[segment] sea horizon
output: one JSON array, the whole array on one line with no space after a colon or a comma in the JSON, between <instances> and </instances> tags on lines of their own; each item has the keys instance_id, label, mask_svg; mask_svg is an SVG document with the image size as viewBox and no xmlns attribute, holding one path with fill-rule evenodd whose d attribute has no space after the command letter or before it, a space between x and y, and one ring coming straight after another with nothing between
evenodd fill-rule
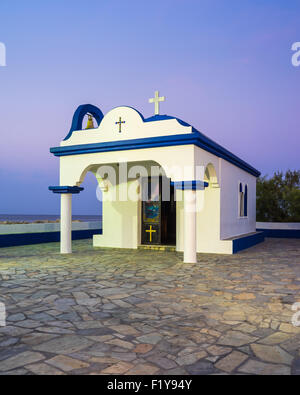
<instances>
[{"instance_id":1,"label":"sea horizon","mask_svg":"<svg viewBox=\"0 0 300 395\"><path fill-rule=\"evenodd\" d=\"M0 222L6 221L27 222L32 222L40 220L48 221L54 221L58 219L60 219L60 214L0 214ZM75 214L71 216L73 220L88 221L101 221L102 217L101 214L97 215L84 215L86 214L79 215Z\"/></svg>"}]
</instances>

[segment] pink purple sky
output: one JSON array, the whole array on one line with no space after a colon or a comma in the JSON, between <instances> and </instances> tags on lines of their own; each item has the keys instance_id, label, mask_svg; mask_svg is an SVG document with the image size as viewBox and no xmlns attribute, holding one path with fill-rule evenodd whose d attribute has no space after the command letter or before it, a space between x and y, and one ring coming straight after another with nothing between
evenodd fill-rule
<instances>
[{"instance_id":1,"label":"pink purple sky","mask_svg":"<svg viewBox=\"0 0 300 395\"><path fill-rule=\"evenodd\" d=\"M276 170L299 169L300 123L300 68L293 67L291 61L293 43L300 40L300 0L84 0L47 0L0 0L0 42L5 43L7 50L7 67L0 67L0 168L1 176L0 213L21 214L55 214L59 212L59 198L47 191L48 185L58 185L59 160L49 153L49 147L58 146L69 130L73 114L79 104L90 103L98 106L105 113L117 105L132 105L147 117L153 115L153 106L147 102L157 88L168 99L161 107L161 113L176 116L186 121L261 171L270 175ZM74 214L98 214L100 205L96 198L96 181L89 175L83 185L87 189L74 199Z\"/></svg>"}]
</instances>

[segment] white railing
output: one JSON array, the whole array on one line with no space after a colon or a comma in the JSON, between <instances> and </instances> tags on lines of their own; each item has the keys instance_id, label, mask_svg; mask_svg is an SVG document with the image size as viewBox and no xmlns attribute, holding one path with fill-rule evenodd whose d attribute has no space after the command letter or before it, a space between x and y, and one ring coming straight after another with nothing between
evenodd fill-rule
<instances>
[{"instance_id":1,"label":"white railing","mask_svg":"<svg viewBox=\"0 0 300 395\"><path fill-rule=\"evenodd\" d=\"M256 228L259 229L282 230L300 230L300 223L287 223L269 222L257 222L256 224Z\"/></svg>"},{"instance_id":2,"label":"white railing","mask_svg":"<svg viewBox=\"0 0 300 395\"><path fill-rule=\"evenodd\" d=\"M52 232L56 232L60 231L60 223L31 223L29 224L0 224L0 234L14 234L35 233ZM72 222L72 230L90 230L101 229L102 227L101 221L92 221L88 222Z\"/></svg>"}]
</instances>

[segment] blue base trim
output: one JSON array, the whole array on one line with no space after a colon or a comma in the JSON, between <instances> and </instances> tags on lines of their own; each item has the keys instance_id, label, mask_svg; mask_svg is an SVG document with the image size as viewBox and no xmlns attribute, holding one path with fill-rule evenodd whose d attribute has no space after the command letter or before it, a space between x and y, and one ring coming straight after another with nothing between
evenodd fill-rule
<instances>
[{"instance_id":1,"label":"blue base trim","mask_svg":"<svg viewBox=\"0 0 300 395\"><path fill-rule=\"evenodd\" d=\"M49 188L48 189L54 193L59 194L77 194L84 190L84 188L75 186L49 186Z\"/></svg>"},{"instance_id":2,"label":"blue base trim","mask_svg":"<svg viewBox=\"0 0 300 395\"><path fill-rule=\"evenodd\" d=\"M265 237L268 238L300 238L300 230L292 229L257 229L257 231L261 231L263 232Z\"/></svg>"},{"instance_id":3,"label":"blue base trim","mask_svg":"<svg viewBox=\"0 0 300 395\"><path fill-rule=\"evenodd\" d=\"M185 181L171 182L171 185L174 186L175 189L186 190L202 190L209 186L207 182L196 180L193 181Z\"/></svg>"},{"instance_id":4,"label":"blue base trim","mask_svg":"<svg viewBox=\"0 0 300 395\"><path fill-rule=\"evenodd\" d=\"M264 241L264 233L262 232L257 232L257 233L247 236L235 239L233 239L233 253L237 253L239 251L246 249Z\"/></svg>"},{"instance_id":5,"label":"blue base trim","mask_svg":"<svg viewBox=\"0 0 300 395\"><path fill-rule=\"evenodd\" d=\"M41 233L37 233L15 234L0 234L0 248L27 245L39 244L43 243L56 242L60 242L60 232L45 232ZM92 229L94 230L80 230L72 231L72 240L86 239L91 238L95 234L102 234L102 230Z\"/></svg>"},{"instance_id":6,"label":"blue base trim","mask_svg":"<svg viewBox=\"0 0 300 395\"><path fill-rule=\"evenodd\" d=\"M189 144L195 145L219 157L224 159L254 176L258 177L261 173L239 158L197 131L194 128L192 133L185 134L136 139L101 143L97 143L77 145L70 146L54 147L50 149L50 152L59 157L62 156L87 154L90 153L106 152L128 150L133 150L147 148L170 146L188 145Z\"/></svg>"}]
</instances>

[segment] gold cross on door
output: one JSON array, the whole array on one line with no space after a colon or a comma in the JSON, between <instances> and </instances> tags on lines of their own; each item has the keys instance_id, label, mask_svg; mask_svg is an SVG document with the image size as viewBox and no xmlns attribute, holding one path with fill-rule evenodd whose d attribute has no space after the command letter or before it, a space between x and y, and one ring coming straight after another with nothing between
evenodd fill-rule
<instances>
[{"instance_id":1,"label":"gold cross on door","mask_svg":"<svg viewBox=\"0 0 300 395\"><path fill-rule=\"evenodd\" d=\"M152 229L152 225L150 225L150 229L146 230L147 233L149 233L150 239L149 241L152 242L152 233L157 233L155 232L157 231Z\"/></svg>"}]
</instances>

